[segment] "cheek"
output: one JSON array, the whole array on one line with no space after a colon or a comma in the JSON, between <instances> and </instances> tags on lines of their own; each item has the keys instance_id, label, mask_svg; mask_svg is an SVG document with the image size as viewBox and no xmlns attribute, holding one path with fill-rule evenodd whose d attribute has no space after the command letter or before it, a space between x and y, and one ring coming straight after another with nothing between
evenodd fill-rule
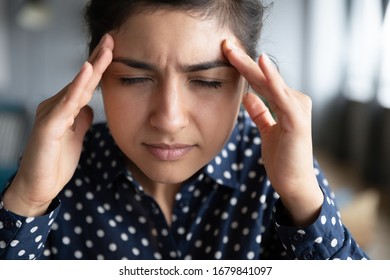
<instances>
[{"instance_id":1,"label":"cheek","mask_svg":"<svg viewBox=\"0 0 390 280\"><path fill-rule=\"evenodd\" d=\"M112 86L108 83L102 83L102 94L105 113L108 125L113 130L119 131L130 130L139 123L143 113L141 111L145 106L140 106L138 101L133 98L132 95L125 91L120 87Z\"/></svg>"},{"instance_id":2,"label":"cheek","mask_svg":"<svg viewBox=\"0 0 390 280\"><path fill-rule=\"evenodd\" d=\"M218 142L223 142L227 140L236 122L240 107L242 98L242 93L237 92L234 94L227 94L222 97L214 99L211 103L211 101L203 103L203 106L199 106L196 115L198 116L198 120L201 119L202 123L203 131L208 135L206 139L212 139L216 141L218 137Z\"/></svg>"}]
</instances>

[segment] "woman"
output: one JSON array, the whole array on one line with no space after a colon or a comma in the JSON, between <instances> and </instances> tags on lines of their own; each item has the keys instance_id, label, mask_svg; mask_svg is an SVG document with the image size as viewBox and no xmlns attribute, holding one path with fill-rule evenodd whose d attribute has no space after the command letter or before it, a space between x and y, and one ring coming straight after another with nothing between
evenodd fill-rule
<instances>
[{"instance_id":1,"label":"woman","mask_svg":"<svg viewBox=\"0 0 390 280\"><path fill-rule=\"evenodd\" d=\"M91 55L73 81L60 92L39 105L31 138L27 146L18 171L2 197L0 237L0 257L8 259L266 259L294 258L303 259L367 258L340 220L330 189L313 159L311 133L311 103L307 96L288 87L264 53L255 64L257 43L259 39L264 8L259 1L158 1L126 0L114 1L91 0L85 12L91 35ZM87 105L95 89L100 84L108 124L96 124L91 127L92 111ZM246 94L249 85L268 101L276 118L259 97L252 93ZM247 112L241 109L242 102Z\"/></svg>"}]
</instances>

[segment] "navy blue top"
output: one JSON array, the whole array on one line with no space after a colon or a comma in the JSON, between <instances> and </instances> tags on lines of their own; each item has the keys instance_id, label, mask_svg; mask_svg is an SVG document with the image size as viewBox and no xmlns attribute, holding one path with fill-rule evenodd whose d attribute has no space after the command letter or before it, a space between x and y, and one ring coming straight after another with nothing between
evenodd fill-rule
<instances>
[{"instance_id":1,"label":"navy blue top","mask_svg":"<svg viewBox=\"0 0 390 280\"><path fill-rule=\"evenodd\" d=\"M72 179L52 203L46 215L38 217L21 217L5 209L0 196L0 259L350 259L368 259L364 252L360 249L340 219L334 196L315 160L314 165L319 184L325 197L319 217L314 223L306 227L291 226L285 209L267 177L261 158L261 140L258 130L246 113L241 112L231 137L222 150L211 162L184 183L176 196L171 225L168 225L161 210L153 198L147 195L126 168L125 158L112 139L106 124L96 124L88 132L79 165Z\"/></svg>"}]
</instances>

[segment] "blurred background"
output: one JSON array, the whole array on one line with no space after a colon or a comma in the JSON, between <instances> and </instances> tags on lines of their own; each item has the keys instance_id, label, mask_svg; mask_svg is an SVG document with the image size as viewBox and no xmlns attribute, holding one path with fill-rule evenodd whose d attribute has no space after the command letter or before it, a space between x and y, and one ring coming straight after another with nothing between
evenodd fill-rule
<instances>
[{"instance_id":1,"label":"blurred background","mask_svg":"<svg viewBox=\"0 0 390 280\"><path fill-rule=\"evenodd\" d=\"M359 243L373 259L390 259L390 9L387 0L265 0L269 4L260 49L274 58L287 84L309 95L313 101L313 134L315 155L335 192L343 219ZM87 57L86 36L82 14L86 0L0 0L0 187L15 169L31 128L36 107L42 100L56 93L71 81ZM105 120L100 95L96 94L90 104L95 109L95 121Z\"/></svg>"}]
</instances>

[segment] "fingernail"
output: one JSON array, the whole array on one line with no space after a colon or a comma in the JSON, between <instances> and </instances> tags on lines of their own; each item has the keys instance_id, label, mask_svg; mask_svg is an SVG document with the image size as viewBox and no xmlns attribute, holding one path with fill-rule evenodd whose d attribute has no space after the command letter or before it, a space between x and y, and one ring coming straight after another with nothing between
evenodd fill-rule
<instances>
[{"instance_id":1,"label":"fingernail","mask_svg":"<svg viewBox=\"0 0 390 280\"><path fill-rule=\"evenodd\" d=\"M236 45L231 41L230 40L226 40L226 45L229 49L234 50L234 51L238 49Z\"/></svg>"},{"instance_id":2,"label":"fingernail","mask_svg":"<svg viewBox=\"0 0 390 280\"><path fill-rule=\"evenodd\" d=\"M269 65L271 65L271 61L268 55L264 52L260 55L262 56L265 63Z\"/></svg>"},{"instance_id":3,"label":"fingernail","mask_svg":"<svg viewBox=\"0 0 390 280\"><path fill-rule=\"evenodd\" d=\"M246 54L243 50L236 45L236 44L229 40L226 40L226 46L237 54L241 56L245 56Z\"/></svg>"},{"instance_id":4,"label":"fingernail","mask_svg":"<svg viewBox=\"0 0 390 280\"><path fill-rule=\"evenodd\" d=\"M104 42L107 37L107 33L102 36L98 45L100 45Z\"/></svg>"}]
</instances>

